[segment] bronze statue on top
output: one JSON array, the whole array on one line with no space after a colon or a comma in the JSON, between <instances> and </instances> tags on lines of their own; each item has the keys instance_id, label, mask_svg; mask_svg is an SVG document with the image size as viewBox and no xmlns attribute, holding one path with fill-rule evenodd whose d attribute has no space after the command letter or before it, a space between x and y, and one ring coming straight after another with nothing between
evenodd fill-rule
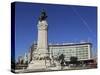
<instances>
[{"instance_id":1,"label":"bronze statue on top","mask_svg":"<svg viewBox=\"0 0 100 75\"><path fill-rule=\"evenodd\" d=\"M39 18L39 22L40 21L46 20L47 16L45 11L44 8L41 12L41 14Z\"/></svg>"}]
</instances>

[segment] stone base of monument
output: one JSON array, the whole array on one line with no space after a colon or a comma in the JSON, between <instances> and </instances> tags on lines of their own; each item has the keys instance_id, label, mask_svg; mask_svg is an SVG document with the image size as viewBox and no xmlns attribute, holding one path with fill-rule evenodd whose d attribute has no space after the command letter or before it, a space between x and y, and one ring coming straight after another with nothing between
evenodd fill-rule
<instances>
[{"instance_id":1,"label":"stone base of monument","mask_svg":"<svg viewBox=\"0 0 100 75\"><path fill-rule=\"evenodd\" d=\"M50 68L50 61L48 60L32 60L31 63L30 62L27 68L28 69L39 70L43 70L41 69L46 70L49 66Z\"/></svg>"},{"instance_id":2,"label":"stone base of monument","mask_svg":"<svg viewBox=\"0 0 100 75\"><path fill-rule=\"evenodd\" d=\"M27 69L25 69L15 70L16 73L22 73L35 72L39 72L50 71L54 71L61 70L61 67L59 62L57 61L53 61L52 63L52 60L50 64L48 59L45 65L45 61L43 60L34 60L33 62L33 59L29 65L28 65ZM65 69L65 68L64 67L64 69Z\"/></svg>"}]
</instances>

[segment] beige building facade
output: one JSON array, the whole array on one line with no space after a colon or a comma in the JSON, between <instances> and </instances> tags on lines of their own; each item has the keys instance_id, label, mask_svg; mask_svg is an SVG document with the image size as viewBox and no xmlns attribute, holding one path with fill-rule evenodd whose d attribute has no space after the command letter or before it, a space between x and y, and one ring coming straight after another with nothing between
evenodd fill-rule
<instances>
[{"instance_id":1,"label":"beige building facade","mask_svg":"<svg viewBox=\"0 0 100 75\"><path fill-rule=\"evenodd\" d=\"M75 43L71 44L49 44L48 47L49 53L51 58L52 56L55 60L56 59L60 56L58 55L64 54L65 58L66 61L70 61L70 57L77 57L79 61L82 60L87 60L91 59L92 53L92 44L90 43ZM30 53L31 54L30 57L33 58L34 57L34 52L36 50L37 48L37 44L33 44L30 49L31 49L31 52L33 52L33 53Z\"/></svg>"}]
</instances>

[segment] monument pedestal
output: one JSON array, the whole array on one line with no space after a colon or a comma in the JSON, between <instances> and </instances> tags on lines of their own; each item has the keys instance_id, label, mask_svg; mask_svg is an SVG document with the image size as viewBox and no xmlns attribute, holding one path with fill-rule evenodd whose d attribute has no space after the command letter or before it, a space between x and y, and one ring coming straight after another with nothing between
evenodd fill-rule
<instances>
[{"instance_id":1,"label":"monument pedestal","mask_svg":"<svg viewBox=\"0 0 100 75\"><path fill-rule=\"evenodd\" d=\"M39 70L42 69L40 70L44 69L47 69L50 65L49 60L32 60L27 69Z\"/></svg>"},{"instance_id":2,"label":"monument pedestal","mask_svg":"<svg viewBox=\"0 0 100 75\"><path fill-rule=\"evenodd\" d=\"M39 50L35 50L37 51L32 54L34 55L32 60L29 64L27 69L34 70L45 70L49 67L51 66L51 62L50 58L49 53L42 52L40 51L39 53Z\"/></svg>"},{"instance_id":3,"label":"monument pedestal","mask_svg":"<svg viewBox=\"0 0 100 75\"><path fill-rule=\"evenodd\" d=\"M51 69L57 69L59 67L59 63L58 63L55 61L53 61L52 56L50 59L49 53L45 53L39 54L39 52L35 53L37 52L32 53L34 54L32 61L30 62L27 69L30 70L34 71L38 70L39 71L44 70L42 71L47 70L51 70L49 69L53 70ZM54 67L54 65L55 65L55 66Z\"/></svg>"}]
</instances>

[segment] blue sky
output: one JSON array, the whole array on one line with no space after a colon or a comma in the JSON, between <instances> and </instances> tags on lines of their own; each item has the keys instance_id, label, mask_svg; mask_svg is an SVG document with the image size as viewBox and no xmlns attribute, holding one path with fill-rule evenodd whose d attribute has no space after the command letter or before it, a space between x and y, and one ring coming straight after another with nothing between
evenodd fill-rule
<instances>
[{"instance_id":1,"label":"blue sky","mask_svg":"<svg viewBox=\"0 0 100 75\"><path fill-rule=\"evenodd\" d=\"M25 52L29 52L28 51L30 47L35 40L36 43L37 39L37 27L38 19L40 15L40 13L43 8L45 9L48 16L47 20L48 24L48 42L51 43L56 43L73 42L80 42L82 40L88 40L88 39L92 42L93 46L93 53L96 53L97 45L97 8L95 7L82 6L66 5L61 5L41 4L29 3L17 2L15 8L15 28L16 26L15 33L16 36L15 41L16 39L15 48L15 56L16 58L21 55L24 55Z\"/></svg>"}]
</instances>

